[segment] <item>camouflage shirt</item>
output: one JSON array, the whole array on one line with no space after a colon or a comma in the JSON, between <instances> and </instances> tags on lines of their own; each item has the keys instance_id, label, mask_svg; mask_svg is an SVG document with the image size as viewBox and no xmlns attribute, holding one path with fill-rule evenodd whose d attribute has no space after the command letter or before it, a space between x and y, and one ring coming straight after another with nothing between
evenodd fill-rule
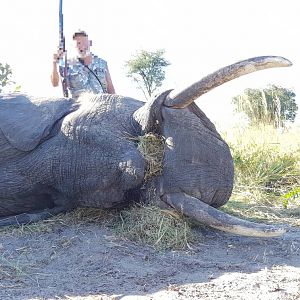
<instances>
[{"instance_id":1,"label":"camouflage shirt","mask_svg":"<svg viewBox=\"0 0 300 300\"><path fill-rule=\"evenodd\" d=\"M107 93L107 84L105 75L107 68L107 62L100 58L95 55L92 55L92 63L87 66L80 62L78 58L68 60L67 73L67 85L70 92L73 98L77 98L80 94L84 92L96 93ZM61 74L59 75L64 76L64 68L60 65L59 69Z\"/></svg>"}]
</instances>

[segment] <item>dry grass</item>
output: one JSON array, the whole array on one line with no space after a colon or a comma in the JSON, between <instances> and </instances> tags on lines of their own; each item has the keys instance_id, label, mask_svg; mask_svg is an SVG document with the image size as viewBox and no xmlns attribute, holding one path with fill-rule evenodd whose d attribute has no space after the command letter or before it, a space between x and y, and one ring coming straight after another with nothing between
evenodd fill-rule
<instances>
[{"instance_id":1,"label":"dry grass","mask_svg":"<svg viewBox=\"0 0 300 300\"><path fill-rule=\"evenodd\" d=\"M64 214L60 214L51 218L36 223L17 225L4 227L0 228L0 234L12 235L33 234L46 233L51 232L57 228L62 227L72 226L74 225L79 227L80 226L91 223L96 223L100 224L104 226L113 219L116 215L115 211L111 210L107 210L95 208L78 208Z\"/></svg>"},{"instance_id":2,"label":"dry grass","mask_svg":"<svg viewBox=\"0 0 300 300\"><path fill-rule=\"evenodd\" d=\"M145 175L145 181L153 177L161 174L163 169L164 146L164 141L163 137L153 133L149 133L138 137L138 149L142 154L146 160L147 164Z\"/></svg>"},{"instance_id":3,"label":"dry grass","mask_svg":"<svg viewBox=\"0 0 300 300\"><path fill-rule=\"evenodd\" d=\"M262 126L258 127L252 127L241 130L232 130L226 137L230 144L235 165L235 182L233 194L233 199L243 200L243 201L254 204L275 205L280 205L286 207L300 204L299 198L295 192L300 186L300 130L296 128L288 130L283 130L275 129L269 126Z\"/></svg>"},{"instance_id":4,"label":"dry grass","mask_svg":"<svg viewBox=\"0 0 300 300\"><path fill-rule=\"evenodd\" d=\"M186 249L190 248L191 243L196 239L192 232L191 226L192 222L180 214L174 211L163 210L153 205L136 205L127 209L114 211L88 208L79 208L65 214L61 214L52 218L37 223L18 226L10 226L1 229L0 234L7 235L19 235L42 234L48 233L64 227L75 226L78 228L87 224L95 224L112 229L119 238L136 242L152 247L157 250L176 249Z\"/></svg>"},{"instance_id":5,"label":"dry grass","mask_svg":"<svg viewBox=\"0 0 300 300\"><path fill-rule=\"evenodd\" d=\"M121 211L119 216L119 220L116 220L112 226L116 233L122 237L139 243L148 245L157 250L176 249L185 249L190 248L190 244L195 240L195 236L192 233L190 222L186 218L174 211L162 210L154 205L137 205L129 209Z\"/></svg>"},{"instance_id":6,"label":"dry grass","mask_svg":"<svg viewBox=\"0 0 300 300\"><path fill-rule=\"evenodd\" d=\"M72 225L82 225L86 224L93 223L105 224L115 217L115 211L113 210L108 210L96 208L78 208L74 210L57 216L49 220L48 219L48 223L50 222L59 223L63 225L69 226Z\"/></svg>"},{"instance_id":7,"label":"dry grass","mask_svg":"<svg viewBox=\"0 0 300 300\"><path fill-rule=\"evenodd\" d=\"M280 207L269 206L252 203L248 203L243 201L230 200L226 205L221 208L225 212L250 221L259 222L279 224L288 224L294 226L300 226L300 206L293 206L287 209Z\"/></svg>"}]
</instances>

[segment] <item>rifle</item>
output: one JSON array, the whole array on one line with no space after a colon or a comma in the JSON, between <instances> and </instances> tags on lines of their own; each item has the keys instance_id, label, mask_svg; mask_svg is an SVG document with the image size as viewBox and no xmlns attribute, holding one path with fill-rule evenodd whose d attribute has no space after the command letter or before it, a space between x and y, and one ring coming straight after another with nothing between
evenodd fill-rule
<instances>
[{"instance_id":1,"label":"rifle","mask_svg":"<svg viewBox=\"0 0 300 300\"><path fill-rule=\"evenodd\" d=\"M67 52L65 46L65 37L63 31L63 21L62 4L62 0L59 0L59 49L62 50L63 50L64 56L62 60L63 62L62 67L63 65L63 72L62 83L63 93L64 97L68 97L67 80Z\"/></svg>"}]
</instances>

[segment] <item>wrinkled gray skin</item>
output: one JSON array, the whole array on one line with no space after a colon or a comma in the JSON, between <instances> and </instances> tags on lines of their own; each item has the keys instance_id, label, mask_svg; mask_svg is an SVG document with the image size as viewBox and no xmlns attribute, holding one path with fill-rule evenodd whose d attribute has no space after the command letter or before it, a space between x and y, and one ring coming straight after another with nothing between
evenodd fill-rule
<instances>
[{"instance_id":1,"label":"wrinkled gray skin","mask_svg":"<svg viewBox=\"0 0 300 300\"><path fill-rule=\"evenodd\" d=\"M219 229L237 234L253 236L276 236L285 232L275 227L247 222L227 215L214 208L225 204L231 196L234 174L232 157L228 146L218 133L215 127L193 101L204 93L225 82L254 71L267 68L286 66L292 64L282 57L259 57L236 63L214 72L178 94L168 91L163 93L151 102L145 103L131 98L105 94L83 96L76 101L67 98L49 99L35 98L20 94L0 95L0 226L13 224L33 222L79 206L108 208L125 206L134 201L147 201L148 189L155 187L158 205L175 209L206 224ZM146 189L142 189L146 162L138 150L135 138L149 132L160 133L166 139L163 174L146 183Z\"/></svg>"}]
</instances>

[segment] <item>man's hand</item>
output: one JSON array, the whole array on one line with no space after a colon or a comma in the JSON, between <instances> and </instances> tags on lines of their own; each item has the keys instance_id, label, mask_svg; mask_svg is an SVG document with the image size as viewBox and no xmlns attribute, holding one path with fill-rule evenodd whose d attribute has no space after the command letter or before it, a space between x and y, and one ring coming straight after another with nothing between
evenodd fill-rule
<instances>
[{"instance_id":1,"label":"man's hand","mask_svg":"<svg viewBox=\"0 0 300 300\"><path fill-rule=\"evenodd\" d=\"M59 49L53 56L53 61L54 63L58 63L59 60L63 57L64 53L65 52L61 49Z\"/></svg>"},{"instance_id":2,"label":"man's hand","mask_svg":"<svg viewBox=\"0 0 300 300\"><path fill-rule=\"evenodd\" d=\"M51 81L53 86L55 87L59 85L59 74L57 69L58 67L57 65L59 61L63 56L64 55L64 51L61 49L60 49L56 52L58 53L53 54L53 67L51 77Z\"/></svg>"}]
</instances>

